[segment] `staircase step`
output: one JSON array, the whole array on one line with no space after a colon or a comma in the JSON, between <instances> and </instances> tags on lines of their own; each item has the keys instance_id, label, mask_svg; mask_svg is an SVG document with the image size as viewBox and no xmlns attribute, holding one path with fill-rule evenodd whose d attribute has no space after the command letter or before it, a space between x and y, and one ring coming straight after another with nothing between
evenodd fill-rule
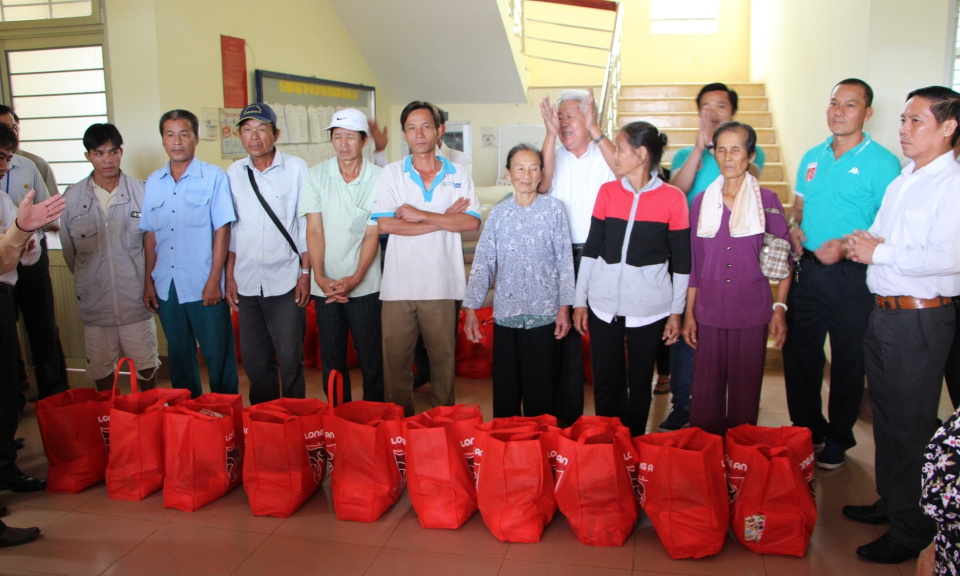
<instances>
[{"instance_id":1,"label":"staircase step","mask_svg":"<svg viewBox=\"0 0 960 576\"><path fill-rule=\"evenodd\" d=\"M657 84L621 86L621 98L647 98L666 97L670 98L685 97L695 97L704 85L705 84ZM727 86L738 93L738 96L765 96L765 88L763 83L728 83Z\"/></svg>"},{"instance_id":2,"label":"staircase step","mask_svg":"<svg viewBox=\"0 0 960 576\"><path fill-rule=\"evenodd\" d=\"M684 146L690 146L694 144L696 140L698 132L698 128L667 128L662 131L668 135L668 143L673 144L681 144ZM757 135L757 144L763 146L765 152L768 145L776 144L776 131L772 128L755 128ZM623 121L623 117L618 117L618 122L622 125Z\"/></svg>"},{"instance_id":3,"label":"staircase step","mask_svg":"<svg viewBox=\"0 0 960 576\"><path fill-rule=\"evenodd\" d=\"M650 98L627 98L621 97L618 102L618 109L621 114L670 112L698 112L695 97L663 98L656 97ZM739 96L738 113L759 111L764 112L769 110L768 103L766 96L754 97Z\"/></svg>"},{"instance_id":4,"label":"staircase step","mask_svg":"<svg viewBox=\"0 0 960 576\"><path fill-rule=\"evenodd\" d=\"M634 121L646 121L661 129L670 128L699 128L700 116L695 112L634 113L626 113L622 110L618 110L618 121L621 126ZM736 115L736 120L757 128L772 128L772 118L770 112L741 112Z\"/></svg>"},{"instance_id":5,"label":"staircase step","mask_svg":"<svg viewBox=\"0 0 960 576\"><path fill-rule=\"evenodd\" d=\"M784 168L782 163L776 162L765 162L761 175L762 179L766 181L782 182L786 182L784 175Z\"/></svg>"}]
</instances>

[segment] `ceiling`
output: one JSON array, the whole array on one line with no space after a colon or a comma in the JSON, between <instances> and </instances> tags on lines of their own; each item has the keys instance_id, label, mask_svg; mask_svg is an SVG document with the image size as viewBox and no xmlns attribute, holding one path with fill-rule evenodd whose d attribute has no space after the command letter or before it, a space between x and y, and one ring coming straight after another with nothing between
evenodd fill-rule
<instances>
[{"instance_id":1,"label":"ceiling","mask_svg":"<svg viewBox=\"0 0 960 576\"><path fill-rule=\"evenodd\" d=\"M329 0L340 19L357 46L387 99L396 106L414 100L426 100L444 104L467 103L506 103L525 102L526 98L497 0Z\"/></svg>"}]
</instances>

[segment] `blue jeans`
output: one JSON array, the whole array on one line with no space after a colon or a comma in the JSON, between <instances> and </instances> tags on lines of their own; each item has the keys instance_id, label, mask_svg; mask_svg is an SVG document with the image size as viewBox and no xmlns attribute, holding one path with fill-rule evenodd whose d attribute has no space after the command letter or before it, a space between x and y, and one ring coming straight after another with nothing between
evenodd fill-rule
<instances>
[{"instance_id":1,"label":"blue jeans","mask_svg":"<svg viewBox=\"0 0 960 576\"><path fill-rule=\"evenodd\" d=\"M681 338L671 346L670 357L670 389L672 396L671 402L675 408L681 408L689 411L691 399L691 393L694 350Z\"/></svg>"},{"instance_id":2,"label":"blue jeans","mask_svg":"<svg viewBox=\"0 0 960 576\"><path fill-rule=\"evenodd\" d=\"M238 372L233 329L229 307L225 300L214 306L204 306L201 300L181 304L178 299L174 283L171 283L167 300L159 300L158 313L168 344L168 363L172 387L189 389L194 398L203 393L199 366L195 347L198 341L207 367L211 392L229 394L238 394Z\"/></svg>"}]
</instances>

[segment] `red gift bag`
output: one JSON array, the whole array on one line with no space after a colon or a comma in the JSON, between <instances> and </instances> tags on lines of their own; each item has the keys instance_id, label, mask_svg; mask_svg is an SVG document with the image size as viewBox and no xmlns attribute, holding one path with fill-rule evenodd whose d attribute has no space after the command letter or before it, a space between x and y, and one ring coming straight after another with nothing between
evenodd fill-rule
<instances>
[{"instance_id":1,"label":"red gift bag","mask_svg":"<svg viewBox=\"0 0 960 576\"><path fill-rule=\"evenodd\" d=\"M477 509L475 482L472 469L474 434L475 426L482 423L482 414L478 405L460 405L451 407L442 406L404 420L403 431L405 447L406 477L411 501L423 528L457 528L470 518Z\"/></svg>"},{"instance_id":2,"label":"red gift bag","mask_svg":"<svg viewBox=\"0 0 960 576\"><path fill-rule=\"evenodd\" d=\"M244 452L243 431L243 403L242 396L238 394L204 393L192 400L195 405L194 409L202 413L205 406L218 406L226 404L231 407L231 419L234 429L234 436L239 453L236 462L240 466L243 452Z\"/></svg>"},{"instance_id":3,"label":"red gift bag","mask_svg":"<svg viewBox=\"0 0 960 576\"><path fill-rule=\"evenodd\" d=\"M135 374L136 370L133 360L122 358L118 364L113 391L115 395L120 365L127 361L130 369L131 394L113 397L111 402L109 428L109 436L112 440L105 474L108 497L112 499L139 501L160 489L163 485L164 463L163 422L163 408L190 399L190 390L157 388L138 393Z\"/></svg>"},{"instance_id":4,"label":"red gift bag","mask_svg":"<svg viewBox=\"0 0 960 576\"><path fill-rule=\"evenodd\" d=\"M729 472L729 487L731 508L731 525L736 536L746 547L757 553L804 556L818 517L813 494L813 472L814 460L811 433L808 428L787 426L779 428L758 427L746 424L728 430L726 438L726 462Z\"/></svg>"},{"instance_id":5,"label":"red gift bag","mask_svg":"<svg viewBox=\"0 0 960 576\"><path fill-rule=\"evenodd\" d=\"M493 340L494 324L492 308L487 307L476 310L480 330L482 337L480 342L475 344L468 339L464 331L465 312L461 310L458 328L456 346L456 375L463 378L477 379L491 377L493 361Z\"/></svg>"},{"instance_id":6,"label":"red gift bag","mask_svg":"<svg viewBox=\"0 0 960 576\"><path fill-rule=\"evenodd\" d=\"M46 458L48 462L47 490L51 492L75 494L104 479L108 460L110 408L112 395L116 392L106 391L99 392L91 388L76 388L37 401L35 406ZM114 378L114 391L119 377L120 366L127 358L122 358L117 365ZM134 370L130 369L132 390L136 390Z\"/></svg>"},{"instance_id":7,"label":"red gift bag","mask_svg":"<svg viewBox=\"0 0 960 576\"><path fill-rule=\"evenodd\" d=\"M582 544L597 546L622 546L633 530L638 514L634 483L636 476L636 459L628 428L604 422L578 420L574 425L560 432L557 445L555 494L558 506Z\"/></svg>"},{"instance_id":8,"label":"red gift bag","mask_svg":"<svg viewBox=\"0 0 960 576\"><path fill-rule=\"evenodd\" d=\"M164 471L164 506L186 511L194 511L223 496L240 483L242 462L241 439L237 435L234 422L234 408L228 404L215 404L193 400L163 409L165 454Z\"/></svg>"},{"instance_id":9,"label":"red gift bag","mask_svg":"<svg viewBox=\"0 0 960 576\"><path fill-rule=\"evenodd\" d=\"M551 521L556 509L552 463L556 456L556 438L558 429L531 421L504 421L504 418L476 426L475 470L477 475L477 489L478 507L486 525L493 535L502 541L517 542L539 542L545 526Z\"/></svg>"},{"instance_id":10,"label":"red gift bag","mask_svg":"<svg viewBox=\"0 0 960 576\"><path fill-rule=\"evenodd\" d=\"M665 548L672 558L699 558L718 553L722 549L729 522L729 511L723 461L723 439L697 428L688 428L679 431L638 436L633 440L640 457L639 472L641 491L641 503Z\"/></svg>"},{"instance_id":11,"label":"red gift bag","mask_svg":"<svg viewBox=\"0 0 960 576\"><path fill-rule=\"evenodd\" d=\"M300 507L318 488L326 476L326 459L323 452L324 416L328 409L326 404L316 399L279 399L252 406L243 411L245 450L243 462L243 482L253 514L260 516L288 517Z\"/></svg>"},{"instance_id":12,"label":"red gift bag","mask_svg":"<svg viewBox=\"0 0 960 576\"><path fill-rule=\"evenodd\" d=\"M405 479L405 455L402 432L403 409L395 404L365 401L355 401L342 404L342 374L331 370L328 383L328 398L332 398L336 389L337 407L331 405L325 423L327 452L332 462L332 475L331 488L336 516L340 520L373 522L396 502L403 490Z\"/></svg>"}]
</instances>

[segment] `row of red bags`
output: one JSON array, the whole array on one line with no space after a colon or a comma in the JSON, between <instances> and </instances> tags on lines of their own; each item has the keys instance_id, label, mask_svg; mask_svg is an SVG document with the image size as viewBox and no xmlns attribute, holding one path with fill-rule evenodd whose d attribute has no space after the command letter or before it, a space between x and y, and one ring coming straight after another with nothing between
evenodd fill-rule
<instances>
[{"instance_id":1,"label":"row of red bags","mask_svg":"<svg viewBox=\"0 0 960 576\"><path fill-rule=\"evenodd\" d=\"M106 477L109 497L138 500L163 487L165 506L192 511L227 493L242 480L254 514L288 517L314 493L331 470L333 504L338 520L375 521L397 501L406 483L421 524L429 528L457 528L479 510L490 531L502 541L537 542L558 507L584 545L621 546L636 524L639 508L644 508L669 554L675 558L700 557L720 552L729 525L741 542L758 553L804 554L817 517L812 495L813 450L808 429L743 426L728 431L726 441L696 428L632 438L617 418L584 417L562 431L552 416L498 419L484 423L478 405L443 406L405 420L398 405L358 401L332 408L317 399L283 399L242 409L239 395L206 394L192 401L185 390L158 389L124 396L87 390L71 390L36 404L45 448L49 462L48 489L74 493ZM342 379L334 372L328 394L342 394Z\"/></svg>"}]
</instances>

